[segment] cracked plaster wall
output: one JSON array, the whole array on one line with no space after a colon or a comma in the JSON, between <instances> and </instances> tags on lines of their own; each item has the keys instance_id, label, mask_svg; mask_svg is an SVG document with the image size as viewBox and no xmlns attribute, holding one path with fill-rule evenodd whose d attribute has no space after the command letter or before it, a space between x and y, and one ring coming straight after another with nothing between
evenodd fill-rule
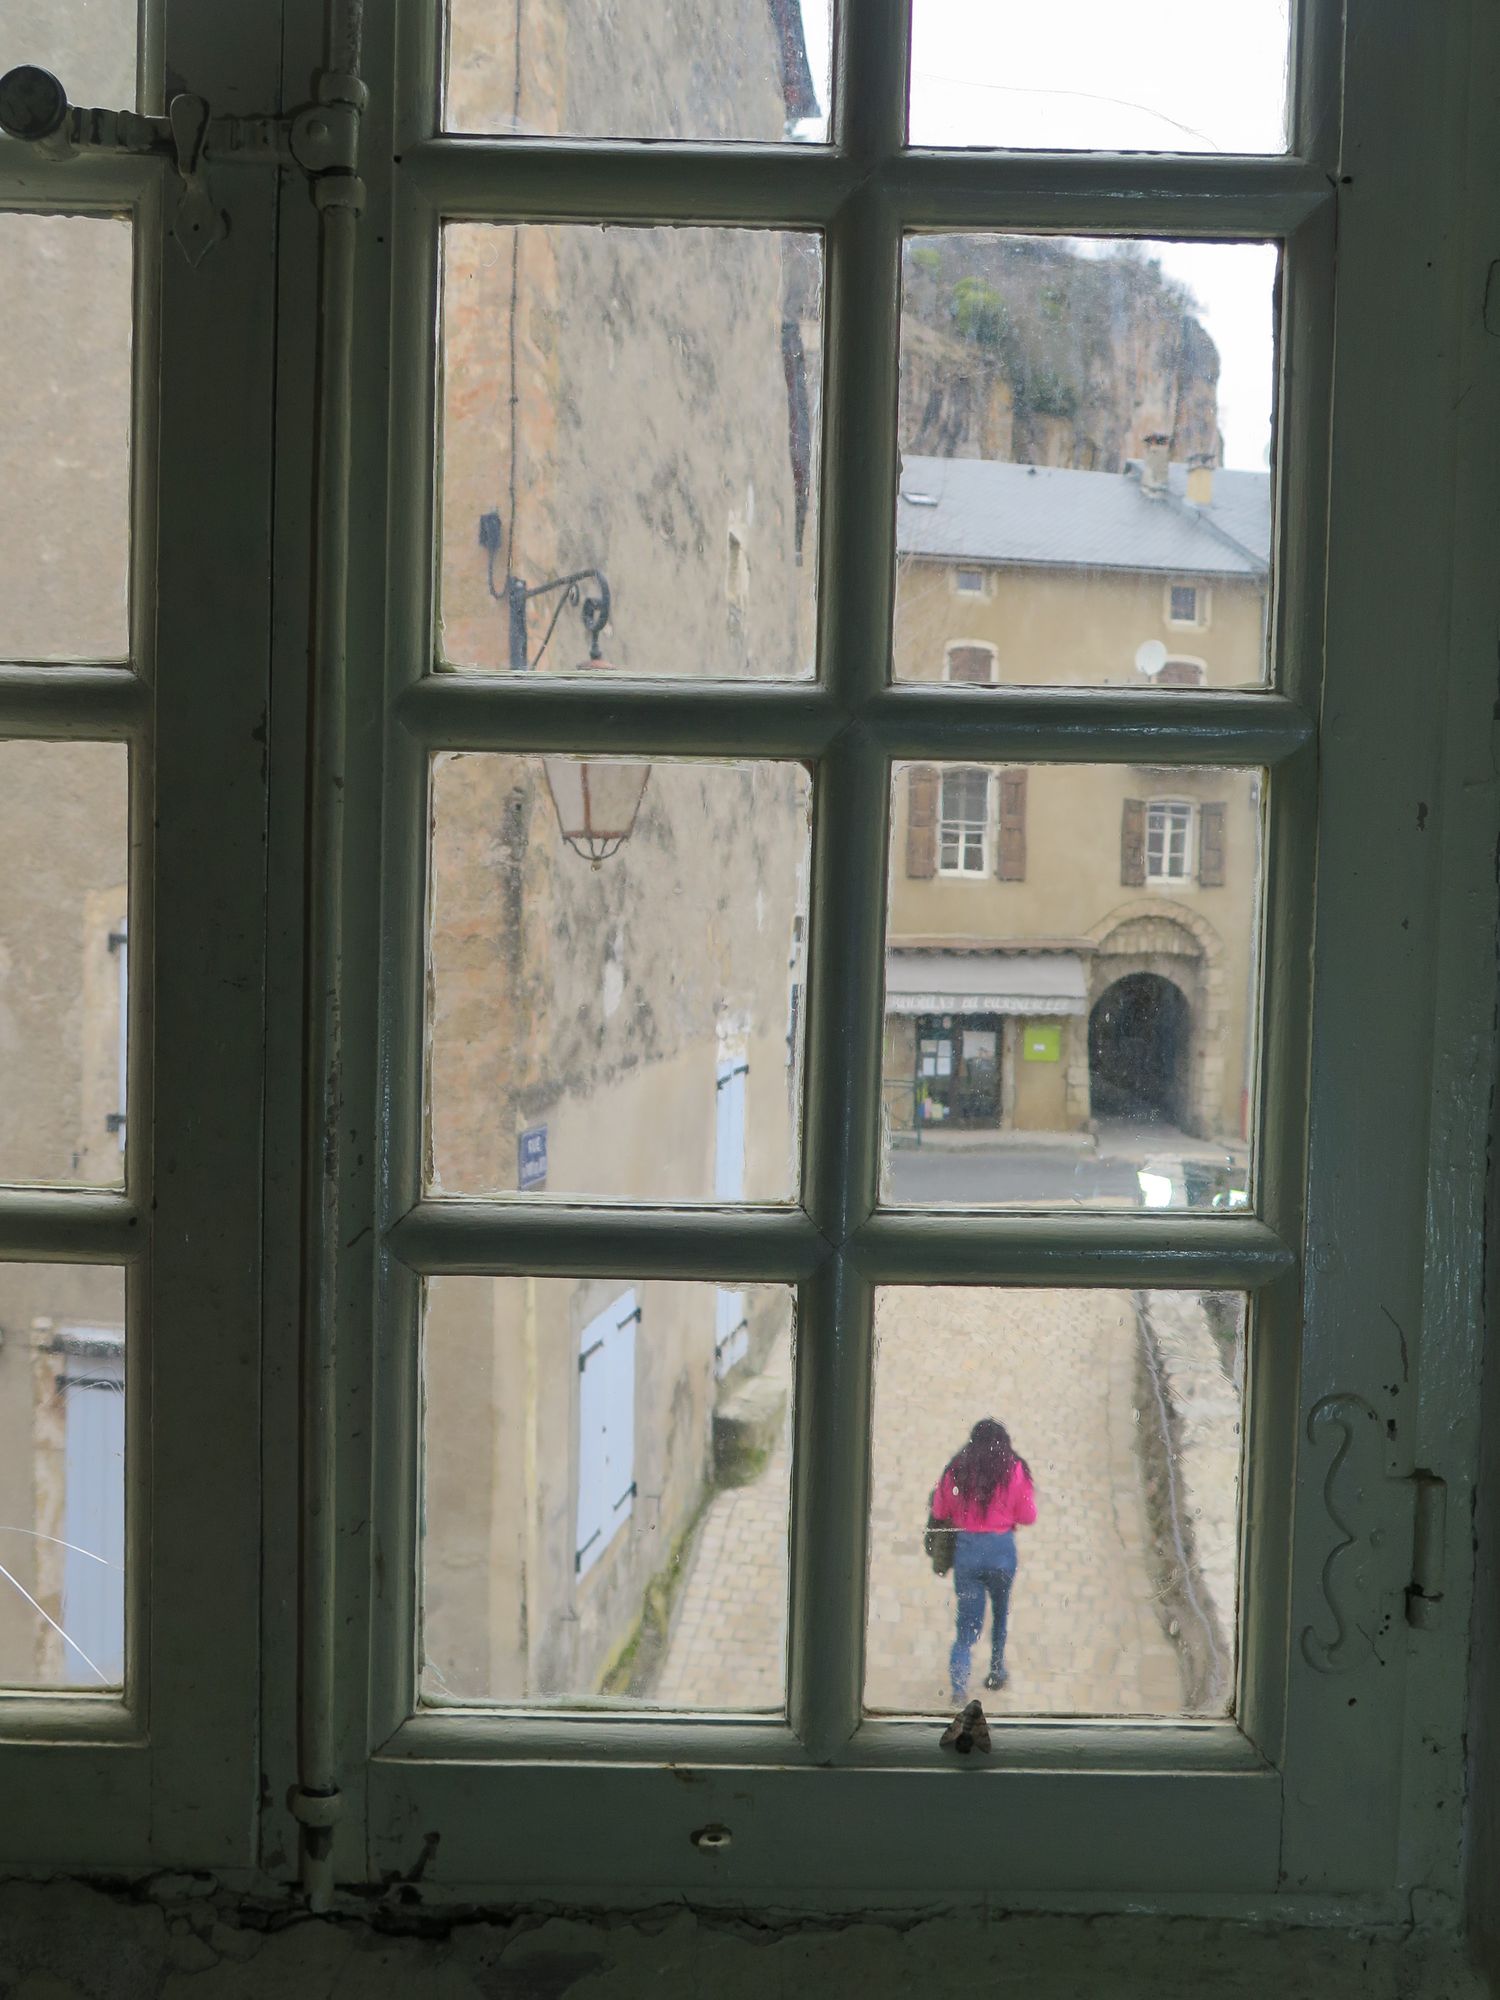
<instances>
[{"instance_id":1,"label":"cracked plaster wall","mask_svg":"<svg viewBox=\"0 0 1500 2000\"><path fill-rule=\"evenodd\" d=\"M204 1879L160 1877L144 1896L110 1895L73 1883L0 1886L0 2000L376 2000L633 2000L633 1996L713 1996L713 2000L852 1993L945 2000L985 1993L1027 1995L1029 2000L1198 2000L1203 1996L1385 2000L1477 2000L1485 1988L1448 1945L1432 1940L1311 1931L1263 1931L1203 1920L1029 1916L773 1926L675 1911L586 1921L534 1913L505 1922L420 1920L428 1935L400 1934L414 1913L386 1909L379 1918L313 1919L279 1906L237 1903Z\"/></svg>"}]
</instances>

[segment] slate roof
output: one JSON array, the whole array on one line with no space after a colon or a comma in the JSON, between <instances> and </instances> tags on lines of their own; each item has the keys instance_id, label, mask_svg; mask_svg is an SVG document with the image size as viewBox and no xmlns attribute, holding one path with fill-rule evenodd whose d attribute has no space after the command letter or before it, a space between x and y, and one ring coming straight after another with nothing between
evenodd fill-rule
<instances>
[{"instance_id":1,"label":"slate roof","mask_svg":"<svg viewBox=\"0 0 1500 2000\"><path fill-rule=\"evenodd\" d=\"M897 544L899 555L987 564L1103 569L1210 577L1260 577L1268 571L1270 546L1270 482L1268 473L1214 470L1212 505L1204 510L1186 500L1187 467L1171 465L1168 494L1157 498L1142 494L1138 461L1119 474L1031 466L997 461L905 456L898 505Z\"/></svg>"}]
</instances>

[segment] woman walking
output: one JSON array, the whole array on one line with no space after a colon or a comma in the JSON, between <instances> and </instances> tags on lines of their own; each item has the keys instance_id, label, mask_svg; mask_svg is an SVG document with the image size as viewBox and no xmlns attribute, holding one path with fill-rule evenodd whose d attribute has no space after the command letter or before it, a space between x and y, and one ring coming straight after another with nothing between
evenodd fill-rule
<instances>
[{"instance_id":1,"label":"woman walking","mask_svg":"<svg viewBox=\"0 0 1500 2000\"><path fill-rule=\"evenodd\" d=\"M991 1666L984 1685L991 1690L1005 1687L1009 1677L1004 1662L1010 1594L1017 1564L1014 1529L1036 1521L1035 1493L1029 1468L1015 1451L1005 1427L988 1418L975 1424L968 1441L943 1470L930 1502L931 1521L956 1530L953 1572L957 1604L957 1630L950 1656L950 1681L955 1704L966 1699L973 1646L981 1634L987 1600L992 1611Z\"/></svg>"}]
</instances>

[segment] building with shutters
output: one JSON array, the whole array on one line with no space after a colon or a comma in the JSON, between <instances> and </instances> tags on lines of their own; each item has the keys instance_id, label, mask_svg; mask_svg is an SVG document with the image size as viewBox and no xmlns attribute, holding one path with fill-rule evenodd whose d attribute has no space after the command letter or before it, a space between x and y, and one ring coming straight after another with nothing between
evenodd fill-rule
<instances>
[{"instance_id":1,"label":"building with shutters","mask_svg":"<svg viewBox=\"0 0 1500 2000\"><path fill-rule=\"evenodd\" d=\"M887 992L887 1109L894 1129L1082 1133L1103 1117L1155 1121L1234 1146L1247 1131L1261 808L1256 772L1054 764L1006 769L932 764L906 767L896 783ZM1270 476L1170 462L1164 438L1118 475L979 460L905 458L899 505L896 673L903 679L994 685L1156 686L1253 687L1263 683L1269 595Z\"/></svg>"}]
</instances>

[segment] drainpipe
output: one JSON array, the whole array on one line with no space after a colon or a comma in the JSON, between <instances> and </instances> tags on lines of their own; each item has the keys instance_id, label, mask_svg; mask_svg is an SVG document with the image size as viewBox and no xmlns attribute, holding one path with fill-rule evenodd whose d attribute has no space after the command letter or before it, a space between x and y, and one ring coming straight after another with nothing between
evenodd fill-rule
<instances>
[{"instance_id":1,"label":"drainpipe","mask_svg":"<svg viewBox=\"0 0 1500 2000\"><path fill-rule=\"evenodd\" d=\"M334 1832L342 1804L337 1765L336 1600L337 1569L336 1458L337 1265L342 1171L342 930L343 814L355 256L364 185L353 171L314 178L312 190L319 217L314 489L307 734L308 854L305 904L304 1071L299 1362L300 1391L297 1781L290 1804L301 1829L301 1881L310 1909L325 1912L332 1898ZM363 0L327 0L319 101L348 108L355 126L368 96L360 77Z\"/></svg>"}]
</instances>

